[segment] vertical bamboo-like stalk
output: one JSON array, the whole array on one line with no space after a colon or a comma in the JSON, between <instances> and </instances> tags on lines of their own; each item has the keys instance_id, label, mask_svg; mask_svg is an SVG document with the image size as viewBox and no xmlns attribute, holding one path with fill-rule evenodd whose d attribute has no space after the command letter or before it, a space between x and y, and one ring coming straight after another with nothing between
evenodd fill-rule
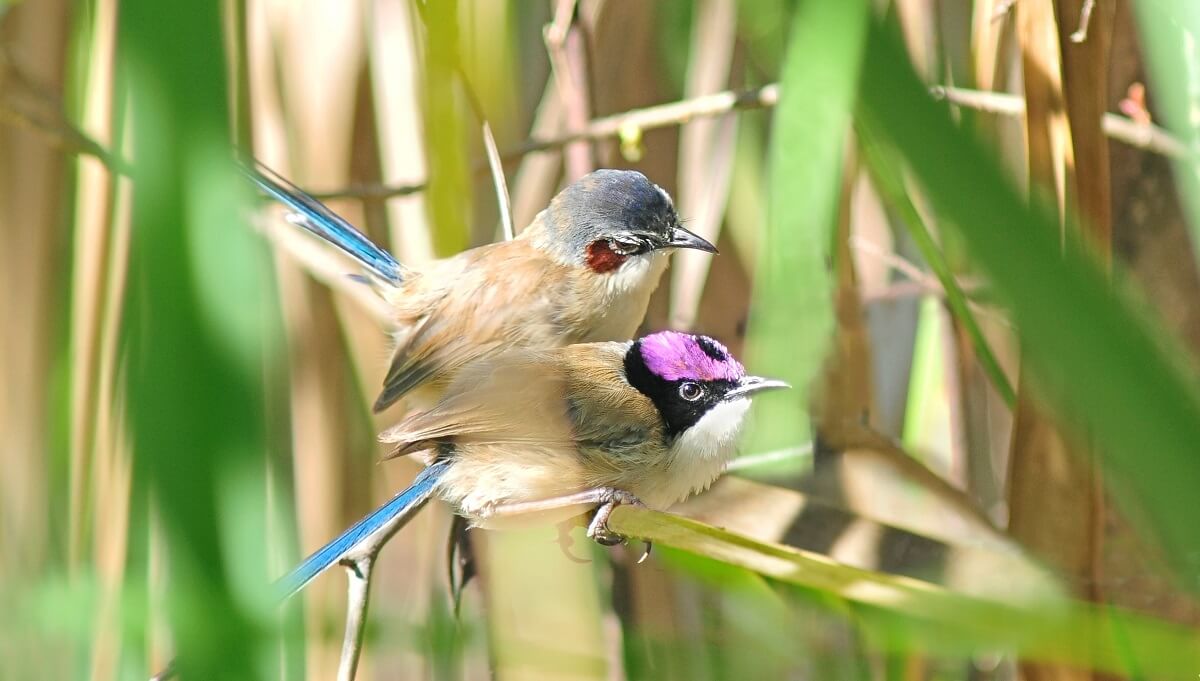
<instances>
[{"instance_id":1,"label":"vertical bamboo-like stalk","mask_svg":"<svg viewBox=\"0 0 1200 681\"><path fill-rule=\"evenodd\" d=\"M51 386L47 379L57 345L56 332L64 317L59 313L64 282L56 276L69 252L59 230L65 205L62 154L42 137L2 116L0 120L0 235L0 315L6 331L0 337L0 375L5 376L0 393L0 463L5 469L0 481L0 580L23 578L47 556L47 511L57 502L50 499L46 464L51 420L47 410ZM21 89L47 90L28 94L55 97L63 84L67 37L66 17L70 3L55 1L8 7L0 30L0 114L8 109L8 99L22 97Z\"/></svg>"},{"instance_id":2,"label":"vertical bamboo-like stalk","mask_svg":"<svg viewBox=\"0 0 1200 681\"><path fill-rule=\"evenodd\" d=\"M80 243L95 247L99 252L80 251L83 280L76 282L73 310L80 324L74 378L73 412L72 455L72 487L81 494L74 501L69 550L81 552L84 536L92 538L90 563L100 582L100 608L96 614L89 676L98 680L114 678L119 668L122 637L119 625L130 529L131 468L129 441L124 427L123 386L119 376L119 331L123 312L130 233L130 180L112 177L107 169L97 168L93 159L81 163L77 219L81 228ZM114 92L114 61L117 38L115 2L100 2L95 17L84 123L89 132L109 146L118 138L113 128L124 123L112 119Z\"/></svg>"},{"instance_id":3,"label":"vertical bamboo-like stalk","mask_svg":"<svg viewBox=\"0 0 1200 681\"><path fill-rule=\"evenodd\" d=\"M106 272L111 234L113 179L96 159L81 159L76 203L76 255L73 279L71 353L73 370L71 375L70 462L70 496L68 516L68 569L78 570L83 560L90 503L95 416L97 364ZM111 142L112 66L115 37L115 3L100 3L97 11L84 112L84 125L105 142Z\"/></svg>"},{"instance_id":4,"label":"vertical bamboo-like stalk","mask_svg":"<svg viewBox=\"0 0 1200 681\"><path fill-rule=\"evenodd\" d=\"M851 248L851 227L854 217L851 211L854 184L858 177L858 166L853 144L848 142L845 156L835 235L833 311L836 325L832 353L826 369L815 417L816 428L824 443L837 450L849 446L852 438L848 433L857 432L867 423L873 410L870 346Z\"/></svg>"},{"instance_id":5,"label":"vertical bamboo-like stalk","mask_svg":"<svg viewBox=\"0 0 1200 681\"><path fill-rule=\"evenodd\" d=\"M69 252L63 228L64 206L69 205L62 152L6 116L9 97L20 97L22 85L37 84L53 96L63 86L69 33L67 22L71 2L52 1L4 6L0 24L0 217L0 295L0 377L0 468L0 591L20 593L48 572L48 558L59 552L53 550L53 512L68 502L52 482L50 462L55 429L66 420L54 411L66 405L51 379L53 362L62 345L63 314L61 308L67 284L60 276ZM0 632L0 667L16 675L68 676L76 668L81 650L50 645L24 622L12 621Z\"/></svg>"},{"instance_id":6,"label":"vertical bamboo-like stalk","mask_svg":"<svg viewBox=\"0 0 1200 681\"><path fill-rule=\"evenodd\" d=\"M1061 60L1063 93L1072 142L1074 191L1071 203L1082 220L1083 236L1090 242L1099 258L1111 266L1112 250L1111 182L1108 140L1102 128L1102 117L1106 113L1109 79L1109 61L1116 0L1055 0L1054 6ZM1084 6L1092 3L1094 7L1085 14Z\"/></svg>"},{"instance_id":7,"label":"vertical bamboo-like stalk","mask_svg":"<svg viewBox=\"0 0 1200 681\"><path fill-rule=\"evenodd\" d=\"M1113 0L1103 0L1084 14L1088 0L1055 0L1055 13L1062 64L1063 87L1073 152L1072 194L1069 206L1077 215L1084 238L1105 265L1111 267L1112 252L1111 182L1108 140L1102 129L1101 120L1106 110L1110 50L1115 5ZM1103 481L1087 442L1077 453L1081 460L1076 463L1084 469L1092 468L1089 508L1081 510L1090 516L1090 561L1084 593L1093 600L1102 600L1100 586L1102 579L1106 515Z\"/></svg>"},{"instance_id":8,"label":"vertical bamboo-like stalk","mask_svg":"<svg viewBox=\"0 0 1200 681\"><path fill-rule=\"evenodd\" d=\"M439 256L451 255L465 249L468 243L468 219L472 197L467 160L463 100L458 96L459 56L458 0L443 0L416 6L422 7L418 35L422 36L422 58L418 61L422 68L420 96L425 124L421 139L424 141L429 174L425 191L434 244Z\"/></svg>"},{"instance_id":9,"label":"vertical bamboo-like stalk","mask_svg":"<svg viewBox=\"0 0 1200 681\"><path fill-rule=\"evenodd\" d=\"M552 22L545 27L544 37L551 64L553 79L566 125L568 129L582 129L590 119L593 99L585 43L586 22L576 22L576 15L579 10L579 0L556 0ZM594 169L595 161L592 144L586 140L567 145L562 151L566 180L571 183Z\"/></svg>"},{"instance_id":10,"label":"vertical bamboo-like stalk","mask_svg":"<svg viewBox=\"0 0 1200 681\"><path fill-rule=\"evenodd\" d=\"M123 378L120 373L120 351L119 336L124 310L131 224L131 182L126 178L116 178L112 210L107 226L111 234L101 306L102 316L98 348L96 388L92 407L95 412L92 449L92 509L93 563L101 585L101 608L97 615L92 656L92 678L97 681L115 678L119 669L121 637L120 617L129 542L132 487L131 447L127 432ZM109 19L115 18L115 2L113 7ZM127 125L125 121L117 121L116 125Z\"/></svg>"},{"instance_id":11,"label":"vertical bamboo-like stalk","mask_svg":"<svg viewBox=\"0 0 1200 681\"><path fill-rule=\"evenodd\" d=\"M737 123L735 115L690 122L681 129L676 204L681 217L688 221L689 228L715 244L718 240L730 188ZM731 0L709 0L696 5L684 97L690 98L719 91L728 88L733 67L737 22L737 8ZM712 259L710 254L685 251L675 254L671 268L671 278L669 323L671 328L687 330L694 327Z\"/></svg>"},{"instance_id":12,"label":"vertical bamboo-like stalk","mask_svg":"<svg viewBox=\"0 0 1200 681\"><path fill-rule=\"evenodd\" d=\"M373 4L371 19L367 26L370 55L369 64L373 81L384 178L389 181L422 181L429 175L426 160L416 141L422 139L423 117L420 106L420 67L418 62L420 21L410 3L399 0L382 0ZM423 192L388 201L388 214L394 251L402 262L417 264L427 261L434 255L433 240L426 211L426 198Z\"/></svg>"},{"instance_id":13,"label":"vertical bamboo-like stalk","mask_svg":"<svg viewBox=\"0 0 1200 681\"><path fill-rule=\"evenodd\" d=\"M1003 0L977 0L973 4L972 29L971 43L972 75L976 87L988 91L998 89L1003 83L1002 37L1007 23L1003 17L997 17L997 7Z\"/></svg>"},{"instance_id":14,"label":"vertical bamboo-like stalk","mask_svg":"<svg viewBox=\"0 0 1200 681\"><path fill-rule=\"evenodd\" d=\"M955 323L955 353L963 403L959 409L963 439L966 450L966 488L972 499L995 521L1002 524L1006 508L1004 481L1010 447L1012 411L988 380L967 331L962 324ZM975 87L987 91L1004 91L1020 55L1012 35L1015 23L1008 14L997 16L997 11L1003 0L979 0L974 3L971 25L971 75ZM997 138L997 147L1022 177L1026 174L1025 146L1022 142L1023 128L1018 119L1002 120L980 117L977 123L984 132ZM1017 376L1015 340L1009 327L996 317L990 316L978 321L1007 375Z\"/></svg>"},{"instance_id":15,"label":"vertical bamboo-like stalk","mask_svg":"<svg viewBox=\"0 0 1200 681\"><path fill-rule=\"evenodd\" d=\"M1051 4L1050 0L1022 2L1016 8L1023 56L1030 191L1034 201L1048 193L1055 198L1061 218L1074 213L1082 192L1084 216L1095 222L1096 243L1103 250L1109 249L1107 143L1099 128L1103 106L1090 98L1103 98L1107 50L1088 49L1094 61L1086 66L1061 43L1072 30L1060 25L1068 12L1062 3ZM1073 586L1078 597L1094 599L1103 519L1100 512L1101 494L1096 466L1086 443L1069 442L1059 427L1045 415L1038 404L1032 377L1023 369L1015 419L1010 465L1010 532L1031 551L1054 566ZM1091 673L1069 667L1023 662L1022 673L1030 679L1091 679ZM1076 154L1082 151L1087 161L1082 177L1076 173ZM1064 79L1075 92L1065 92ZM1078 88L1095 88L1089 94Z\"/></svg>"},{"instance_id":16,"label":"vertical bamboo-like stalk","mask_svg":"<svg viewBox=\"0 0 1200 681\"><path fill-rule=\"evenodd\" d=\"M563 163L561 154L556 151L527 154L522 158L512 184L513 219L518 235L547 204L554 194L561 172ZM565 130L565 117L561 100L557 93L557 87L551 74L541 96L529 134L535 137L548 137Z\"/></svg>"}]
</instances>

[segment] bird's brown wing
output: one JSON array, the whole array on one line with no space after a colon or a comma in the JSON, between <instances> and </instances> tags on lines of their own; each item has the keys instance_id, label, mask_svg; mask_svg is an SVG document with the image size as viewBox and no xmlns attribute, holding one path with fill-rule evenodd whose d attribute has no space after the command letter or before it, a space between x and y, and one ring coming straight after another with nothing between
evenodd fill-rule
<instances>
[{"instance_id":1,"label":"bird's brown wing","mask_svg":"<svg viewBox=\"0 0 1200 681\"><path fill-rule=\"evenodd\" d=\"M395 448L386 459L434 447L441 443L482 443L551 446L567 449L574 447L568 401L564 398L566 386L564 369L554 351L509 351L472 364L459 373L434 408L409 414L398 424L379 435L382 441L395 444Z\"/></svg>"},{"instance_id":2,"label":"bird's brown wing","mask_svg":"<svg viewBox=\"0 0 1200 681\"><path fill-rule=\"evenodd\" d=\"M401 327L408 326L407 332L402 332L374 410L380 412L418 386L428 383L443 386L463 367L477 359L493 355L512 347L552 347L561 343L554 305L563 297L561 289L565 282L561 266L549 260L522 239L481 247L445 261L423 278L427 281L439 281L440 289L397 301Z\"/></svg>"},{"instance_id":3,"label":"bird's brown wing","mask_svg":"<svg viewBox=\"0 0 1200 681\"><path fill-rule=\"evenodd\" d=\"M643 454L647 442L662 440L661 420L651 401L627 384L623 378L622 357L629 343L591 343L544 351L508 351L468 366L457 376L435 408L412 414L379 437L397 446L388 458L435 447L440 443L508 445L558 451L591 459L596 474L615 473L633 463L628 457Z\"/></svg>"}]
</instances>

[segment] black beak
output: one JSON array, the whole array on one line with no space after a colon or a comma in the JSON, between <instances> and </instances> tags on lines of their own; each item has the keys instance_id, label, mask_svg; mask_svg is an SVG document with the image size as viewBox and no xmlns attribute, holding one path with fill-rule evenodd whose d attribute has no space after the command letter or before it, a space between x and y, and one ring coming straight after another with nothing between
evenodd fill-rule
<instances>
[{"instance_id":1,"label":"black beak","mask_svg":"<svg viewBox=\"0 0 1200 681\"><path fill-rule=\"evenodd\" d=\"M788 383L783 381L754 376L746 376L739 381L738 386L726 393L722 399L729 400L751 395L758 392L777 389L787 389L791 387Z\"/></svg>"},{"instance_id":2,"label":"black beak","mask_svg":"<svg viewBox=\"0 0 1200 681\"><path fill-rule=\"evenodd\" d=\"M677 226L673 228L670 240L664 246L664 248L681 248L698 250L714 254L718 254L717 248L705 239L686 229L681 226Z\"/></svg>"}]
</instances>

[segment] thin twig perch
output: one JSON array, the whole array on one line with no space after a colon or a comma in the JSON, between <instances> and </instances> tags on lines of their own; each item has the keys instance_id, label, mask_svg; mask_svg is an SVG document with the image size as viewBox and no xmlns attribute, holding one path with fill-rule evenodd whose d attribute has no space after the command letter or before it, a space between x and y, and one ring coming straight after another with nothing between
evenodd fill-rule
<instances>
[{"instance_id":1,"label":"thin twig perch","mask_svg":"<svg viewBox=\"0 0 1200 681\"><path fill-rule=\"evenodd\" d=\"M774 107L778 100L778 84L771 84L757 89L739 92L727 91L621 113L594 119L586 128L546 137L532 137L522 144L502 153L501 157L506 163L530 153L555 149L579 140L600 140L619 136L623 128L635 128L643 131L682 124L697 118L723 115L734 111ZM380 199L411 194L424 190L424 182L404 185L359 185L330 192L310 192L319 199L343 198L361 198Z\"/></svg>"},{"instance_id":2,"label":"thin twig perch","mask_svg":"<svg viewBox=\"0 0 1200 681\"><path fill-rule=\"evenodd\" d=\"M338 681L353 681L361 654L365 631L365 626L369 600L369 593L374 564L379 550L383 542L371 553L358 559L343 561L348 577L348 594L346 626L337 677Z\"/></svg>"},{"instance_id":3,"label":"thin twig perch","mask_svg":"<svg viewBox=\"0 0 1200 681\"><path fill-rule=\"evenodd\" d=\"M1161 127L1136 121L1115 113L1105 113L1102 122L1103 131L1108 137L1126 144L1174 158L1185 158L1192 155L1186 147ZM1021 96L1005 93L973 90L944 86L935 86L930 90L934 97L962 107L1005 116L1019 116L1025 113L1025 102Z\"/></svg>"}]
</instances>

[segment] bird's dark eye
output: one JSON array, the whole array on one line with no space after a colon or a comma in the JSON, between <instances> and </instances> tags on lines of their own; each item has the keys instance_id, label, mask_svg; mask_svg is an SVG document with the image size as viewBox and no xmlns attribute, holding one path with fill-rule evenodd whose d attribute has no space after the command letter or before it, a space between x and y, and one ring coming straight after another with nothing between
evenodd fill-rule
<instances>
[{"instance_id":1,"label":"bird's dark eye","mask_svg":"<svg viewBox=\"0 0 1200 681\"><path fill-rule=\"evenodd\" d=\"M705 393L705 389L699 384L692 382L683 382L679 388L679 394L681 398L687 401L692 402L699 400Z\"/></svg>"},{"instance_id":2,"label":"bird's dark eye","mask_svg":"<svg viewBox=\"0 0 1200 681\"><path fill-rule=\"evenodd\" d=\"M615 254L626 256L638 254L644 251L644 244L642 240L636 238L624 237L613 237L607 240L610 248Z\"/></svg>"}]
</instances>

